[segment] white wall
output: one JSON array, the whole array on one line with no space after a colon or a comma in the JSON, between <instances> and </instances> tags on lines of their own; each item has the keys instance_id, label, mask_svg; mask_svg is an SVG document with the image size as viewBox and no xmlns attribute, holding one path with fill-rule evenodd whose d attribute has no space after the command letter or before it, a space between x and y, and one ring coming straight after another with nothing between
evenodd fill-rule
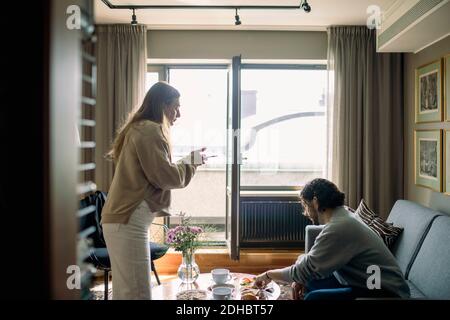
<instances>
[{"instance_id":1,"label":"white wall","mask_svg":"<svg viewBox=\"0 0 450 320\"><path fill-rule=\"evenodd\" d=\"M148 35L148 57L154 59L230 59L236 55L242 54L242 59L327 59L327 36L326 32L272 31L171 31L149 30Z\"/></svg>"}]
</instances>

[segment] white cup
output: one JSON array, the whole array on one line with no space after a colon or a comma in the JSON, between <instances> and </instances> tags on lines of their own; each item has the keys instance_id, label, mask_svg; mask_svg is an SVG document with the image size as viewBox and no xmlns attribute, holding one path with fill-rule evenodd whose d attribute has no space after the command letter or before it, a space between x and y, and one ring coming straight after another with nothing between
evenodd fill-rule
<instances>
[{"instance_id":1,"label":"white cup","mask_svg":"<svg viewBox=\"0 0 450 320\"><path fill-rule=\"evenodd\" d=\"M217 286L219 287L215 287L212 289L213 299L216 300L230 300L232 296L232 288L228 287L223 287Z\"/></svg>"},{"instance_id":2,"label":"white cup","mask_svg":"<svg viewBox=\"0 0 450 320\"><path fill-rule=\"evenodd\" d=\"M231 279L230 271L227 269L213 269L211 272L213 280L216 284L224 284Z\"/></svg>"}]
</instances>

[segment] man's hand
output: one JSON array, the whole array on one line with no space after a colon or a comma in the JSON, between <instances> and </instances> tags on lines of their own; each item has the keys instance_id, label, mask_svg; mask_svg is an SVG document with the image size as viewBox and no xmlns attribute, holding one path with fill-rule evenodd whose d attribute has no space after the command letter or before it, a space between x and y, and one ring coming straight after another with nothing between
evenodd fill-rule
<instances>
[{"instance_id":1,"label":"man's hand","mask_svg":"<svg viewBox=\"0 0 450 320\"><path fill-rule=\"evenodd\" d=\"M259 288L263 288L267 286L267 284L271 282L272 280L267 274L267 272L264 272L256 277L254 283L255 287Z\"/></svg>"}]
</instances>

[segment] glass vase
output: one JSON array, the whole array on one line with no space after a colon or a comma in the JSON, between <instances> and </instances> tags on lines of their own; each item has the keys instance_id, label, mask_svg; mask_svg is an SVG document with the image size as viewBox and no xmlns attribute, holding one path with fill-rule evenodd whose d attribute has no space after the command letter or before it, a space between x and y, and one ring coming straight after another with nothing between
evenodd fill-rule
<instances>
[{"instance_id":1,"label":"glass vase","mask_svg":"<svg viewBox=\"0 0 450 320\"><path fill-rule=\"evenodd\" d=\"M195 282L198 278L200 274L200 271L198 266L195 261L195 255L194 251L190 250L185 251L187 252L183 252L182 257L182 262L178 269L178 276L182 283L187 284L189 284Z\"/></svg>"}]
</instances>

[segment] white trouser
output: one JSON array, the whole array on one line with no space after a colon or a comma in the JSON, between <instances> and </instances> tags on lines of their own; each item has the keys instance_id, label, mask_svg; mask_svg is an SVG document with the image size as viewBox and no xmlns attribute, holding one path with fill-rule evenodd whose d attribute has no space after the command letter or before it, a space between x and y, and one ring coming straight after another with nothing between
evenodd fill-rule
<instances>
[{"instance_id":1,"label":"white trouser","mask_svg":"<svg viewBox=\"0 0 450 320\"><path fill-rule=\"evenodd\" d=\"M103 224L103 231L111 263L113 288L113 300L151 300L151 264L149 242L149 228L153 220L155 215L149 208L144 200L132 214L127 224L113 223L107 223Z\"/></svg>"}]
</instances>

